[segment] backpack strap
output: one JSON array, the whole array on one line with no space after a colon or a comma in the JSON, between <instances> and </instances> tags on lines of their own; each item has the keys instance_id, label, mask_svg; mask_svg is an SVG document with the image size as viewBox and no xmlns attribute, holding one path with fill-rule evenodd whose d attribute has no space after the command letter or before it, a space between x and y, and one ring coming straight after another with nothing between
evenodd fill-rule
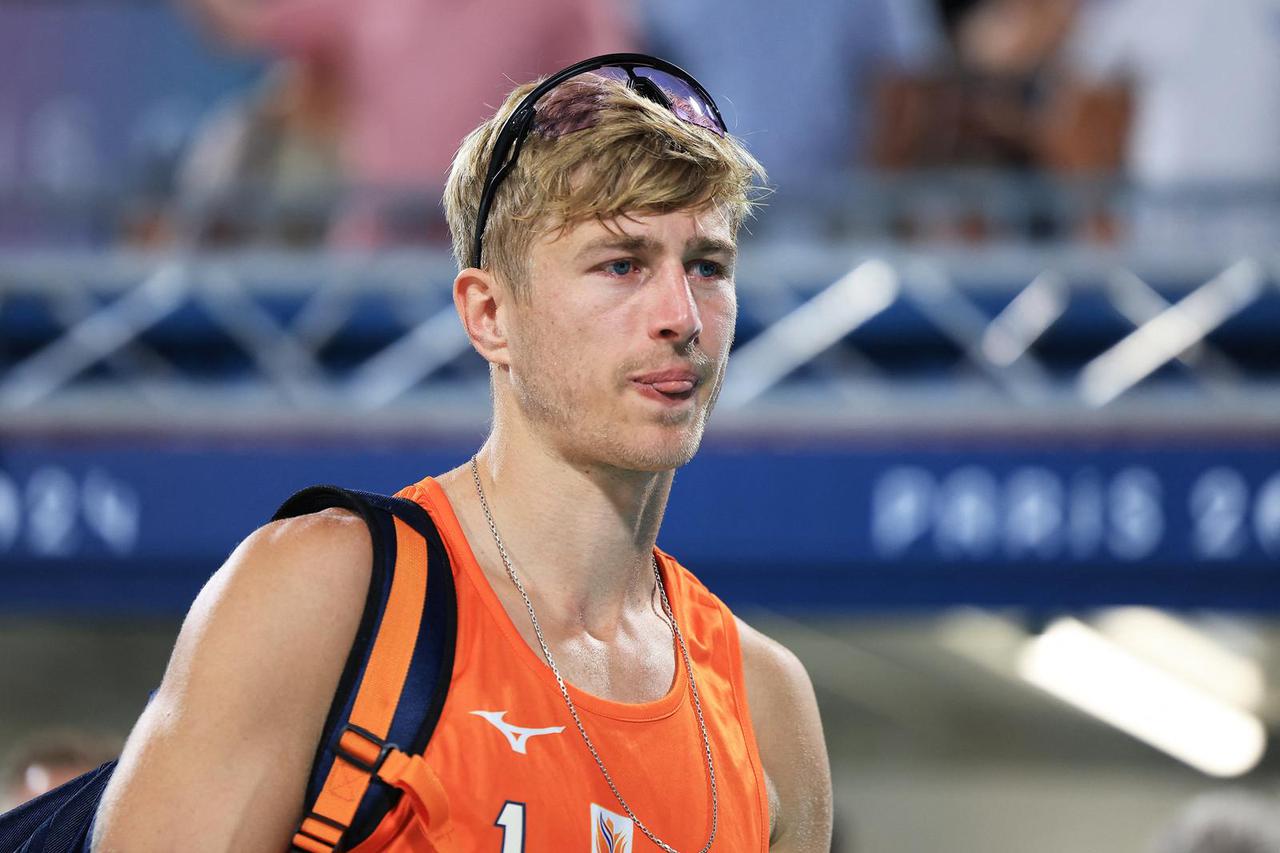
<instances>
[{"instance_id":1,"label":"backpack strap","mask_svg":"<svg viewBox=\"0 0 1280 853\"><path fill-rule=\"evenodd\" d=\"M423 791L410 791L416 811L431 805L434 819L442 819L443 797L431 792L430 772L420 757L439 719L451 678L456 628L456 599L447 551L427 511L410 500L319 485L299 492L285 503L274 517L285 518L335 506L347 509L364 518L373 539L373 571L361 623L325 725L305 802L306 812L293 839L292 849L313 853L346 850L370 834L413 777Z\"/></svg>"}]
</instances>

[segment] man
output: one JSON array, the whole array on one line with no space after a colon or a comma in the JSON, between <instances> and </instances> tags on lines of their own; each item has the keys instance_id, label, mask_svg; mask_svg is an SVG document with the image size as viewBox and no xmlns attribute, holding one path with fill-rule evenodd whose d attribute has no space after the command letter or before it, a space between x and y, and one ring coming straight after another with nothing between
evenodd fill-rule
<instances>
[{"instance_id":1,"label":"man","mask_svg":"<svg viewBox=\"0 0 1280 853\"><path fill-rule=\"evenodd\" d=\"M657 59L618 55L568 68L537 87L524 86L462 144L445 198L460 271L454 283L455 304L475 348L490 364L494 409L493 432L471 462L401 492L429 510L450 553L458 594L458 641L450 694L424 757L448 800L448 818L413 829L421 845L387 849L534 851L828 851L832 811L829 772L813 689L795 656L742 623L655 543L675 471L693 456L722 383L735 324L734 246L758 164L725 131L712 101L695 81ZM333 510L265 526L247 539L201 592L183 628L163 683L131 737L99 813L96 850L214 850L282 850L298 825L308 773L369 581L371 541L362 521Z\"/></svg>"}]
</instances>

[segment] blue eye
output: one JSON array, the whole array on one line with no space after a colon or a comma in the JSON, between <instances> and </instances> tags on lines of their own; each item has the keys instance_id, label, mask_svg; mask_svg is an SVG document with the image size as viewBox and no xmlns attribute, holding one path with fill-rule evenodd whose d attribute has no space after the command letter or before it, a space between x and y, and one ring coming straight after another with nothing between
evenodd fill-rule
<instances>
[{"instance_id":1,"label":"blue eye","mask_svg":"<svg viewBox=\"0 0 1280 853\"><path fill-rule=\"evenodd\" d=\"M630 260L618 260L610 262L606 266L606 270L612 274L619 276L625 276L631 273L634 269L634 262Z\"/></svg>"},{"instance_id":2,"label":"blue eye","mask_svg":"<svg viewBox=\"0 0 1280 853\"><path fill-rule=\"evenodd\" d=\"M712 278L721 274L722 268L720 264L712 261L702 260L694 263L693 269L696 275L705 278Z\"/></svg>"}]
</instances>

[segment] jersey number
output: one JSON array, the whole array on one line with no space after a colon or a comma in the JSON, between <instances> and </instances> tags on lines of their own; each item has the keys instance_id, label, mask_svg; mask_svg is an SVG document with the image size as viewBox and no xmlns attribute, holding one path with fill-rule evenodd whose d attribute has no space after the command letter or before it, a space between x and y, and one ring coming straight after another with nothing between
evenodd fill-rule
<instances>
[{"instance_id":1,"label":"jersey number","mask_svg":"<svg viewBox=\"0 0 1280 853\"><path fill-rule=\"evenodd\" d=\"M503 829L503 843L501 853L524 853L525 804L511 801L506 801L494 824Z\"/></svg>"}]
</instances>

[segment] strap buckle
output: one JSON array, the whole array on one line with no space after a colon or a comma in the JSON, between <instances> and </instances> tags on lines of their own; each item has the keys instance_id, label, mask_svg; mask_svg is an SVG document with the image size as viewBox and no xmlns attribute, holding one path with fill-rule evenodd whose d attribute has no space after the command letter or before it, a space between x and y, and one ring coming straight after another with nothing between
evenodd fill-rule
<instances>
[{"instance_id":1,"label":"strap buckle","mask_svg":"<svg viewBox=\"0 0 1280 853\"><path fill-rule=\"evenodd\" d=\"M342 849L342 840L350 826L311 810L304 817L295 833L295 839L290 848L291 853L310 853L309 849L298 846L297 839L299 835L312 842L322 845L335 853ZM336 842L320 836L303 828L309 820L313 820L338 831L338 838Z\"/></svg>"},{"instance_id":2,"label":"strap buckle","mask_svg":"<svg viewBox=\"0 0 1280 853\"><path fill-rule=\"evenodd\" d=\"M347 723L340 731L334 747L335 756L372 775L376 775L391 751L400 749L397 745L383 740L367 730L352 723ZM343 739L348 732L356 735L379 749L377 757L371 762L355 754L343 745Z\"/></svg>"}]
</instances>

